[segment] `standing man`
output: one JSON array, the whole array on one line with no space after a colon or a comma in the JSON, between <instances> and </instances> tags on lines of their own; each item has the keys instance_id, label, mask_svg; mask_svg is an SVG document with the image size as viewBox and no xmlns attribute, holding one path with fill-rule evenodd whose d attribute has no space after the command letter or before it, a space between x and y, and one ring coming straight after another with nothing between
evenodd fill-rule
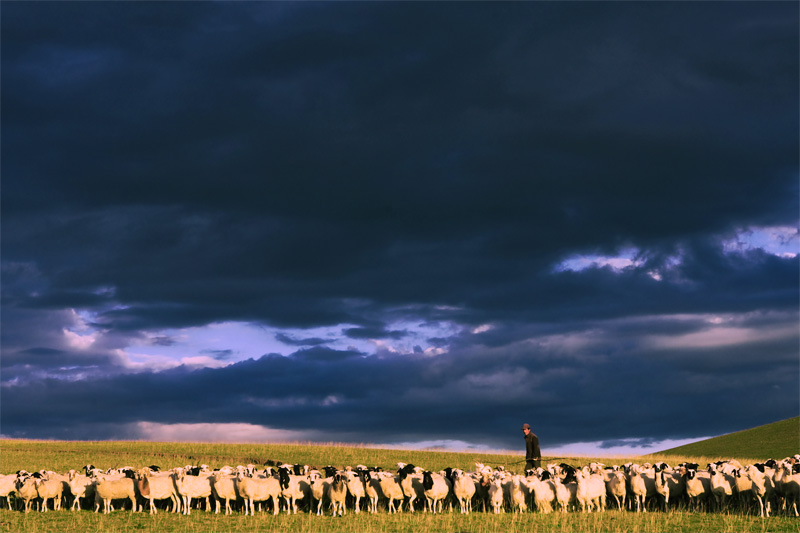
<instances>
[{"instance_id":1,"label":"standing man","mask_svg":"<svg viewBox=\"0 0 800 533\"><path fill-rule=\"evenodd\" d=\"M538 438L536 435L531 432L531 428L529 424L525 423L522 427L526 444L526 470L540 467L541 455Z\"/></svg>"}]
</instances>

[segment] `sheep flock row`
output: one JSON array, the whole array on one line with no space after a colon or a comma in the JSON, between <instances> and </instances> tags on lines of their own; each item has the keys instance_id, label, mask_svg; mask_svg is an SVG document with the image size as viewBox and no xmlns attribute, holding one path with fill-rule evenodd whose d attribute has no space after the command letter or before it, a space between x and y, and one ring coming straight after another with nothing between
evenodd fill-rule
<instances>
[{"instance_id":1,"label":"sheep flock row","mask_svg":"<svg viewBox=\"0 0 800 533\"><path fill-rule=\"evenodd\" d=\"M388 472L376 467L310 467L305 465L268 462L262 467L251 464L210 470L206 465L177 467L163 472L157 465L141 468L124 467L103 471L91 465L64 474L48 471L0 475L0 504L25 511L69 508L73 511L87 509L110 514L115 505L156 514L159 509L189 515L194 510L254 515L257 511L343 515L349 512L461 512L601 512L610 509L640 512L680 509L701 512L742 512L767 516L778 513L798 516L800 493L800 454L788 458L743 466L735 460L719 461L702 468L696 463L685 463L672 467L665 463L606 466L596 462L580 468L562 462L519 474L477 463L473 472L450 468L434 473L411 464L398 463L396 472Z\"/></svg>"}]
</instances>

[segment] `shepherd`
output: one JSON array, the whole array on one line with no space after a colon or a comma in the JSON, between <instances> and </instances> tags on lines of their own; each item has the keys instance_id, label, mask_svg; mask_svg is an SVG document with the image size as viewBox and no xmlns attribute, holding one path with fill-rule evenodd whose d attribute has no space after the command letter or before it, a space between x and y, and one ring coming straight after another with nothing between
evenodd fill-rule
<instances>
[{"instance_id":1,"label":"shepherd","mask_svg":"<svg viewBox=\"0 0 800 533\"><path fill-rule=\"evenodd\" d=\"M531 426L525 422L522 427L526 444L526 470L531 469L539 468L541 463L541 455L538 438L531 430Z\"/></svg>"}]
</instances>

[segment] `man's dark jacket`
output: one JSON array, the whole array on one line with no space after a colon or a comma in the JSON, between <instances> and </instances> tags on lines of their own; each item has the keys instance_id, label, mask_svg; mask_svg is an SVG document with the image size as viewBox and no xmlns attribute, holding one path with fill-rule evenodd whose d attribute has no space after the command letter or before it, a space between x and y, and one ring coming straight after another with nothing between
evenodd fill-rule
<instances>
[{"instance_id":1,"label":"man's dark jacket","mask_svg":"<svg viewBox=\"0 0 800 533\"><path fill-rule=\"evenodd\" d=\"M526 460L537 460L541 459L541 454L539 446L538 438L533 432L529 432L525 437L526 445Z\"/></svg>"}]
</instances>

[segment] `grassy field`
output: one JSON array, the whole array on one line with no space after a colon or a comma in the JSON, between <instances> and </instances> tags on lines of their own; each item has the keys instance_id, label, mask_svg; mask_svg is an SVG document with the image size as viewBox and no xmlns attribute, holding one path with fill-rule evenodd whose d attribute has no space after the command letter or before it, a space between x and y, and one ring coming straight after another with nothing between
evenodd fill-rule
<instances>
[{"instance_id":1,"label":"grassy field","mask_svg":"<svg viewBox=\"0 0 800 533\"><path fill-rule=\"evenodd\" d=\"M679 512L662 513L652 512L638 514L629 512L609 511L602 513L503 514L499 515L476 513L466 515L445 513L437 516L422 513L390 515L382 513L376 515L348 513L345 517L320 517L306 514L274 516L262 513L253 517L240 515L225 516L193 511L192 516L177 516L166 513L153 514L118 511L110 515L103 515L85 511L72 513L65 511L27 514L0 510L0 531L31 532L77 532L100 531L114 533L125 533L133 531L176 532L241 532L258 531L375 533L380 532L471 532L478 533L501 532L573 532L577 533L602 532L784 532L799 531L797 518L781 516L762 519L754 516L720 515Z\"/></svg>"},{"instance_id":2,"label":"grassy field","mask_svg":"<svg viewBox=\"0 0 800 533\"><path fill-rule=\"evenodd\" d=\"M800 452L800 416L766 425L709 439L695 443L667 450L661 453L673 455L717 456L753 457L763 460L770 458L780 458L793 455Z\"/></svg>"},{"instance_id":3,"label":"grassy field","mask_svg":"<svg viewBox=\"0 0 800 533\"><path fill-rule=\"evenodd\" d=\"M345 517L318 516L302 513L293 516L259 513L254 517L237 514L230 516L194 511L190 517L161 512L155 515L117 511L107 516L85 511L76 512L60 511L22 513L3 509L0 513L0 532L80 531L127 532L136 530L178 532L276 531L305 532L327 531L360 533L406 531L454 532L537 531L589 532L601 531L618 532L637 531L660 532L688 531L731 532L800 531L800 523L795 517L779 516L762 519L753 515L692 513L682 511L635 513L612 511L601 513L555 513L547 515L537 513L492 515L487 513L428 515L422 513L391 515L382 512L377 515L347 513ZM354 446L307 444L208 444L204 443L98 442L0 440L0 472L9 473L21 469L32 471L46 469L64 472L91 463L100 468L130 466L137 467L154 464L167 468L189 464L208 464L211 468L252 463L262 465L268 460L323 466L329 464L340 466L361 464L393 469L399 460L434 470L450 467L474 469L475 461L513 471L522 471L524 457L519 454L460 453L382 449L365 446ZM645 457L617 457L543 458L547 462L552 460L579 466L595 461L613 464L663 460L672 464L687 460L703 463L719 459L718 455L700 456L675 454L673 450L670 455L652 455ZM748 453L756 457L725 455L745 463L761 459L760 454Z\"/></svg>"}]
</instances>

